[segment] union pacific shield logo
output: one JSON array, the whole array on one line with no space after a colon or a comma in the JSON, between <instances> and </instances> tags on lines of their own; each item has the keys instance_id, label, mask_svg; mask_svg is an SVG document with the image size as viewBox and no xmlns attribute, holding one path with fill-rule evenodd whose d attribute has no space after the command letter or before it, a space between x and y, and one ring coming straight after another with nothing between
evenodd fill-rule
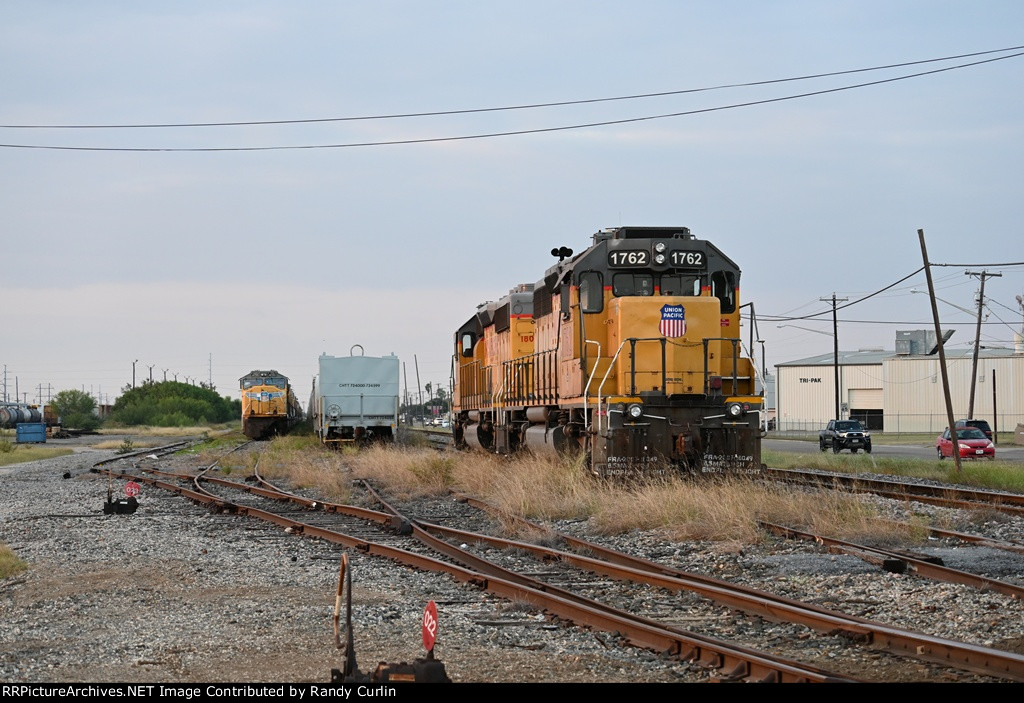
<instances>
[{"instance_id":1,"label":"union pacific shield logo","mask_svg":"<svg viewBox=\"0 0 1024 703\"><path fill-rule=\"evenodd\" d=\"M669 338L682 337L685 333L686 329L685 312L682 305L664 305L661 309L661 318L659 326L659 330L662 335Z\"/></svg>"}]
</instances>

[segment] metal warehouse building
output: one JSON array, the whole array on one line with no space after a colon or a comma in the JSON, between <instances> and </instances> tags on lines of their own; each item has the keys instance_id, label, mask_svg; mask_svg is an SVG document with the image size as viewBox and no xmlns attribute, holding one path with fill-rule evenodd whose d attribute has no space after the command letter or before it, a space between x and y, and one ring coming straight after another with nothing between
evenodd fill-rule
<instances>
[{"instance_id":1,"label":"metal warehouse building","mask_svg":"<svg viewBox=\"0 0 1024 703\"><path fill-rule=\"evenodd\" d=\"M896 351L866 350L839 353L837 366L831 353L776 365L776 425L778 430L819 431L835 414L835 377L838 369L841 417L859 419L870 429L889 432L940 432L948 426L940 363L934 334L926 331L897 332ZM1012 431L1018 423L1024 423L1024 346L1019 335L1015 349L981 348L978 356L973 417L988 420L997 431ZM947 348L945 352L954 418L966 418L970 401L973 351Z\"/></svg>"}]
</instances>

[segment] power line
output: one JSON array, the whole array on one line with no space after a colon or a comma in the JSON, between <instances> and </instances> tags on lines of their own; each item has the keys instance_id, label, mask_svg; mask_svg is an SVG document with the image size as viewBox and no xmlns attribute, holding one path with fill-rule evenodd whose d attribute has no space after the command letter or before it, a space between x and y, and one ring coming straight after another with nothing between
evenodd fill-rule
<instances>
[{"instance_id":1,"label":"power line","mask_svg":"<svg viewBox=\"0 0 1024 703\"><path fill-rule=\"evenodd\" d=\"M1023 45L1008 48L878 66L767 80L728 84L706 87L608 97L491 107L344 117L216 122L117 124L51 124L47 125L29 124L0 124L0 128L23 129L123 129L184 128L304 124L413 118L523 110L634 100L714 91L735 88L761 86L897 68L959 59L1024 49Z\"/></svg>"},{"instance_id":2,"label":"power line","mask_svg":"<svg viewBox=\"0 0 1024 703\"><path fill-rule=\"evenodd\" d=\"M0 148L72 151L116 152L242 152L332 149L407 145L452 142L578 130L604 126L619 125L716 112L788 101L890 83L960 69L1022 56L1024 51L1015 54L885 79L785 96L678 112L559 126L451 136L327 144L281 145L250 147L97 147L21 144L0 144Z\"/></svg>"},{"instance_id":3,"label":"power line","mask_svg":"<svg viewBox=\"0 0 1024 703\"><path fill-rule=\"evenodd\" d=\"M924 270L923 266L888 285L844 305L838 306L837 310L846 309L876 296L899 285ZM784 322L805 320L815 321L822 316L828 314L831 310L826 310L802 316L783 316L759 315L760 319L771 322ZM846 323L891 324L919 324L915 322L856 320L839 320ZM980 268L1008 267L1024 265L1024 261L1015 263L985 264L974 264L969 266ZM931 263L930 266L968 266L963 264L937 264ZM947 323L950 324L976 324L972 323ZM985 325L1000 323L984 322Z\"/></svg>"}]
</instances>

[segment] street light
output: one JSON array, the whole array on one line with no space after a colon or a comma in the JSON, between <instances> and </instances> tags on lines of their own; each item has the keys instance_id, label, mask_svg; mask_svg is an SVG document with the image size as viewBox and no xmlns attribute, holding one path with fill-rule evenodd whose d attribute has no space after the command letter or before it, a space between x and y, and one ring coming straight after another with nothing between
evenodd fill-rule
<instances>
[{"instance_id":1,"label":"street light","mask_svg":"<svg viewBox=\"0 0 1024 703\"><path fill-rule=\"evenodd\" d=\"M132 386L133 390L136 386L136 364L138 363L138 359L137 359L132 362L133 371L132 372L133 377Z\"/></svg>"},{"instance_id":2,"label":"street light","mask_svg":"<svg viewBox=\"0 0 1024 703\"><path fill-rule=\"evenodd\" d=\"M831 337L833 336L832 334L819 330L797 326L795 325L781 324L776 326L779 328L789 327L820 334Z\"/></svg>"},{"instance_id":3,"label":"street light","mask_svg":"<svg viewBox=\"0 0 1024 703\"><path fill-rule=\"evenodd\" d=\"M932 296L936 299L972 316L973 317L977 315L977 310L970 310L945 300L936 296ZM928 294L928 292L916 289L912 289L909 291L913 294ZM989 316L986 314L985 319Z\"/></svg>"}]
</instances>

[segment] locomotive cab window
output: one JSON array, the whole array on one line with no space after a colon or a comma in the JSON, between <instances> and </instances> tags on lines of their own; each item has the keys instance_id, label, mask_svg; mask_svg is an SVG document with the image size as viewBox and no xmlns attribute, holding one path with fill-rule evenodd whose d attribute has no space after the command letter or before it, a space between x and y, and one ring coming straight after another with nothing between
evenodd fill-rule
<instances>
[{"instance_id":1,"label":"locomotive cab window","mask_svg":"<svg viewBox=\"0 0 1024 703\"><path fill-rule=\"evenodd\" d=\"M685 275L675 275L665 274L660 277L660 286L662 295L671 296L699 296L701 291L701 282L699 276Z\"/></svg>"},{"instance_id":2,"label":"locomotive cab window","mask_svg":"<svg viewBox=\"0 0 1024 703\"><path fill-rule=\"evenodd\" d=\"M613 277L613 293L616 297L629 296L649 296L653 295L653 276L649 274L625 273L616 273Z\"/></svg>"},{"instance_id":3,"label":"locomotive cab window","mask_svg":"<svg viewBox=\"0 0 1024 703\"><path fill-rule=\"evenodd\" d=\"M601 273L594 271L587 271L580 274L579 283L579 292L581 311L585 313L595 313L600 312L603 308L603 283Z\"/></svg>"},{"instance_id":4,"label":"locomotive cab window","mask_svg":"<svg viewBox=\"0 0 1024 703\"><path fill-rule=\"evenodd\" d=\"M732 313L735 309L735 278L732 272L726 271L716 271L711 277L712 294L721 301L721 313Z\"/></svg>"},{"instance_id":5,"label":"locomotive cab window","mask_svg":"<svg viewBox=\"0 0 1024 703\"><path fill-rule=\"evenodd\" d=\"M473 356L474 337L472 333L467 332L461 336L460 345L462 356L467 357Z\"/></svg>"}]
</instances>

